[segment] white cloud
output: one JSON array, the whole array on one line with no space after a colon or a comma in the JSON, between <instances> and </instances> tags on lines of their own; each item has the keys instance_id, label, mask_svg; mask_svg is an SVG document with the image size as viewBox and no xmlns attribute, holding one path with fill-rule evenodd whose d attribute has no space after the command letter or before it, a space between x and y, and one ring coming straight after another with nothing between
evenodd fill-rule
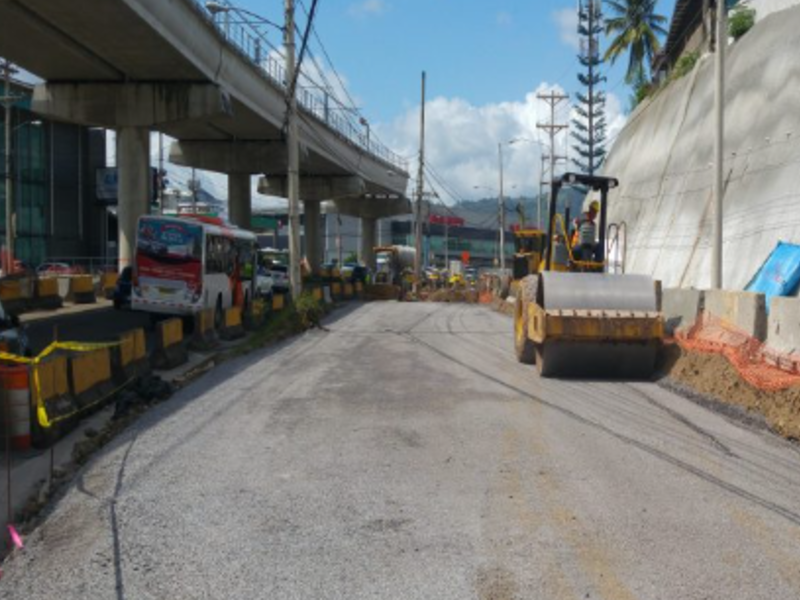
<instances>
[{"instance_id":1,"label":"white cloud","mask_svg":"<svg viewBox=\"0 0 800 600\"><path fill-rule=\"evenodd\" d=\"M562 42L577 50L579 48L578 23L578 15L575 8L565 8L553 12L552 17L558 27L560 36Z\"/></svg>"},{"instance_id":2,"label":"white cloud","mask_svg":"<svg viewBox=\"0 0 800 600\"><path fill-rule=\"evenodd\" d=\"M351 16L362 17L381 14L386 11L388 7L384 0L363 0L355 4L351 4L348 11Z\"/></svg>"},{"instance_id":3,"label":"white cloud","mask_svg":"<svg viewBox=\"0 0 800 600\"><path fill-rule=\"evenodd\" d=\"M475 186L497 189L499 181L498 156L498 143L518 138L547 141L545 134L536 128L537 123L549 120L549 109L545 103L537 98L537 92L564 91L559 88L543 82L521 100L476 106L460 98L437 97L426 104L426 159L462 200L492 195L485 189L475 190ZM542 148L538 143L519 142L504 148L504 176L507 193L511 196L538 194ZM391 123L375 126L376 132L389 147L405 156L417 155L419 140L419 106L410 109ZM607 106L608 135L613 138L624 124L626 118L617 97L609 94ZM566 131L557 136L556 147L558 153L572 155L571 142ZM558 114L567 120L572 110L565 103ZM434 182L434 186L446 202L452 202ZM416 176L416 164L411 164L412 176Z\"/></svg>"}]
</instances>

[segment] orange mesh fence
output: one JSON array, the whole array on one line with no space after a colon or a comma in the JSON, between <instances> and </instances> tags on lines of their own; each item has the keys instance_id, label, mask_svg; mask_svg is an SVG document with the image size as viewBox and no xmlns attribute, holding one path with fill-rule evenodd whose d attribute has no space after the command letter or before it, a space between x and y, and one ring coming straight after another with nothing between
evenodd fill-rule
<instances>
[{"instance_id":1,"label":"orange mesh fence","mask_svg":"<svg viewBox=\"0 0 800 600\"><path fill-rule=\"evenodd\" d=\"M704 312L698 319L695 325L686 331L676 333L676 340L681 347L687 350L705 353L715 353L724 355L744 380L756 388L766 391L777 391L800 384L800 355L778 352L732 325L713 315Z\"/></svg>"}]
</instances>

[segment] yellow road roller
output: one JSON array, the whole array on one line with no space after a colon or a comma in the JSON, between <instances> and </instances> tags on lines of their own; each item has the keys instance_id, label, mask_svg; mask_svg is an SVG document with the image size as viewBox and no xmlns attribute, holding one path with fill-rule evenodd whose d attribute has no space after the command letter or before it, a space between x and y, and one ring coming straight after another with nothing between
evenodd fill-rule
<instances>
[{"instance_id":1,"label":"yellow road roller","mask_svg":"<svg viewBox=\"0 0 800 600\"><path fill-rule=\"evenodd\" d=\"M648 275L612 274L606 272L607 192L619 184L615 178L568 173L553 182L550 202L549 221L543 258L535 270L519 280L515 292L515 351L520 363L535 364L542 377L560 376L640 379L652 376L664 329L663 317L658 308L655 281ZM592 201L590 211L580 216L574 228L557 211L557 196L564 185L578 186L599 194L599 201Z\"/></svg>"}]
</instances>

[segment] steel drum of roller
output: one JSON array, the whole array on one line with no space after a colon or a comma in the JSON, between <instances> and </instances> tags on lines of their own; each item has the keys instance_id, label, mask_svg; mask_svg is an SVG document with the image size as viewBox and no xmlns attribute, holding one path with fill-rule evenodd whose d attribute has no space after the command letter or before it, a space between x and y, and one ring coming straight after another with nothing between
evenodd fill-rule
<instances>
[{"instance_id":1,"label":"steel drum of roller","mask_svg":"<svg viewBox=\"0 0 800 600\"><path fill-rule=\"evenodd\" d=\"M652 340L617 342L604 341L590 342L579 342L550 339L536 349L537 370L544 376L572 376L594 378L641 379L651 377L655 369L658 347ZM596 273L575 273L545 272L540 275L539 297L545 310L598 310L653 313L657 311L657 302L654 282L651 277L644 275L627 275Z\"/></svg>"}]
</instances>

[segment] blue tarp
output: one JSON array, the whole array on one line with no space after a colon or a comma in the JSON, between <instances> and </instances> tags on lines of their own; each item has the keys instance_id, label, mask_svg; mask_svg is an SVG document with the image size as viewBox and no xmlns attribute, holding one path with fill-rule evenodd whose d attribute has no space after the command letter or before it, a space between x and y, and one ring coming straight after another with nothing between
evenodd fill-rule
<instances>
[{"instance_id":1,"label":"blue tarp","mask_svg":"<svg viewBox=\"0 0 800 600\"><path fill-rule=\"evenodd\" d=\"M765 294L767 311L769 312L771 298L775 296L790 296L800 284L800 246L783 242L779 243L748 285L746 290Z\"/></svg>"}]
</instances>

